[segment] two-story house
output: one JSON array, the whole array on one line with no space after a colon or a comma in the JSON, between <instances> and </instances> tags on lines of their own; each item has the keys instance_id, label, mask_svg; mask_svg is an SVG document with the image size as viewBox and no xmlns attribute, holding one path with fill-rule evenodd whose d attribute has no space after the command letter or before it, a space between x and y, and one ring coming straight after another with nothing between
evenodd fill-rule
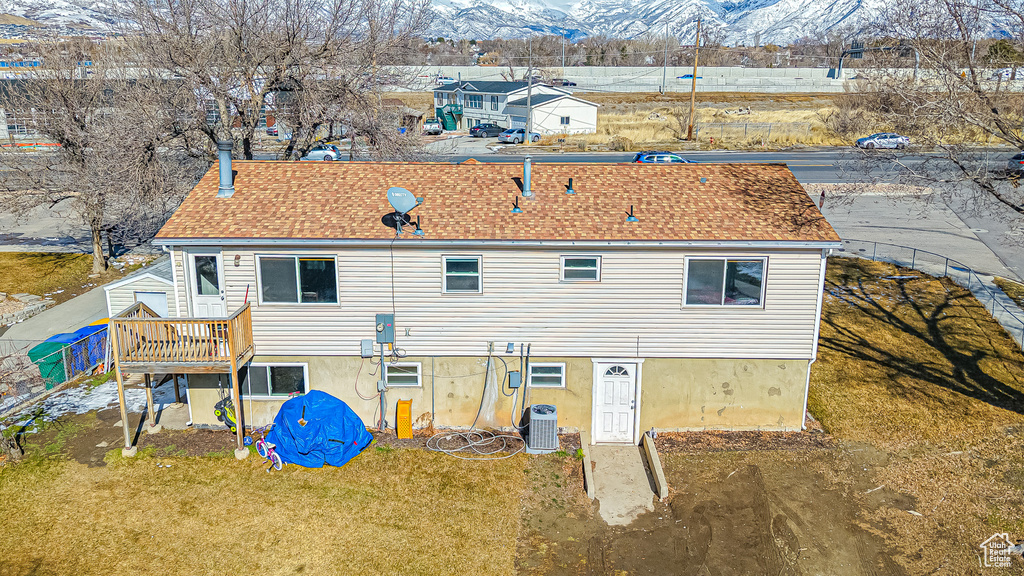
<instances>
[{"instance_id":1,"label":"two-story house","mask_svg":"<svg viewBox=\"0 0 1024 576\"><path fill-rule=\"evenodd\" d=\"M526 126L528 82L486 81L473 80L447 84L434 89L434 104L437 117L442 123L445 130L467 129L482 123L493 123L506 128L521 128ZM598 105L572 96L568 91L550 86L535 83L530 91L530 98L533 109L533 131L541 133L576 133L593 132L596 128L597 119L596 112Z\"/></svg>"},{"instance_id":2,"label":"two-story house","mask_svg":"<svg viewBox=\"0 0 1024 576\"><path fill-rule=\"evenodd\" d=\"M561 428L587 430L594 442L637 442L642 429L800 430L804 422L810 368L815 359L827 252L841 240L788 169L783 164L685 164L523 163L278 162L226 160L202 178L154 240L171 253L174 319L111 320L124 369L189 373L188 395L195 424L215 425L214 405L240 392L242 419L252 425L267 424L290 393L323 390L345 401L370 425L380 421L379 383L385 394L384 419L393 423L396 400L412 400L414 419L439 427L512 426L525 404L555 404ZM392 211L385 193L400 186L422 200L401 235L384 223ZM510 372L519 372L523 386L515 388ZM377 344L381 333L391 336L392 343Z\"/></svg>"}]
</instances>

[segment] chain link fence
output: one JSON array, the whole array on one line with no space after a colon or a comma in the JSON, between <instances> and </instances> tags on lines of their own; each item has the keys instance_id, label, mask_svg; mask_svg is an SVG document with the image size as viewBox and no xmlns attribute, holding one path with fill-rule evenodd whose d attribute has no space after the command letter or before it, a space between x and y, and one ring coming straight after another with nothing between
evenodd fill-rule
<instances>
[{"instance_id":1,"label":"chain link fence","mask_svg":"<svg viewBox=\"0 0 1024 576\"><path fill-rule=\"evenodd\" d=\"M843 255L859 257L893 264L898 266L915 269L937 277L947 277L959 285L971 291L992 315L1008 332L1015 341L1024 349L1024 313L993 281L994 276L983 272L979 272L957 260L932 252L916 248L893 244L863 240L849 239L843 241L843 247L838 250Z\"/></svg>"},{"instance_id":2,"label":"chain link fence","mask_svg":"<svg viewBox=\"0 0 1024 576\"><path fill-rule=\"evenodd\" d=\"M107 327L81 337L53 340L40 343L34 342L28 343L10 340L0 342L0 415L4 415L17 407L41 397L49 391L71 382L82 376L93 374L99 369L105 369L109 363L108 338Z\"/></svg>"}]
</instances>

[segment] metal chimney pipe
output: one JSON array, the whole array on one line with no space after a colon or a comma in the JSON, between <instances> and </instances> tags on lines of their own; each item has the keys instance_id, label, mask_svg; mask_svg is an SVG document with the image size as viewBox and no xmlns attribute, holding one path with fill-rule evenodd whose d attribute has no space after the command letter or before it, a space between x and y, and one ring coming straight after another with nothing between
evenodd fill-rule
<instances>
[{"instance_id":1,"label":"metal chimney pipe","mask_svg":"<svg viewBox=\"0 0 1024 576\"><path fill-rule=\"evenodd\" d=\"M218 142L219 185L217 197L222 198L230 198L234 193L232 161L232 152L233 142L230 140L222 140Z\"/></svg>"},{"instance_id":2,"label":"metal chimney pipe","mask_svg":"<svg viewBox=\"0 0 1024 576\"><path fill-rule=\"evenodd\" d=\"M533 193L531 188L532 160L530 156L526 156L524 159L523 170L523 185L522 196L528 198L533 197Z\"/></svg>"}]
</instances>

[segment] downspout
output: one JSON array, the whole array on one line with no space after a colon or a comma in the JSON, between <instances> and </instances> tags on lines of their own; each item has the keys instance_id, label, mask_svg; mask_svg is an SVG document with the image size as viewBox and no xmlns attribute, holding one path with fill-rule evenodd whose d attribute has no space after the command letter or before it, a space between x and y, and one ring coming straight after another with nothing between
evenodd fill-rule
<instances>
[{"instance_id":1,"label":"downspout","mask_svg":"<svg viewBox=\"0 0 1024 576\"><path fill-rule=\"evenodd\" d=\"M823 297L828 250L824 249L821 252L821 259L819 273L819 289L816 303L814 328L812 346L812 354L808 364L805 387L805 392L803 402L803 417L801 423L801 431L806 429L807 406L808 402L811 368L817 357L818 343L820 331L821 314L823 301Z\"/></svg>"}]
</instances>

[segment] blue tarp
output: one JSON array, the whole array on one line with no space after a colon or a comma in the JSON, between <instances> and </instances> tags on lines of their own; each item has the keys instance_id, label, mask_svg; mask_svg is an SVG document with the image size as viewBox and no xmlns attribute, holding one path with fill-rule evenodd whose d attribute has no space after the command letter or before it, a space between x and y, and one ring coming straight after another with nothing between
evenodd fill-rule
<instances>
[{"instance_id":1,"label":"blue tarp","mask_svg":"<svg viewBox=\"0 0 1024 576\"><path fill-rule=\"evenodd\" d=\"M366 447L372 441L372 437L358 416L342 401L322 391L312 391L306 394L289 399L283 404L274 420L274 426L267 435L266 440L276 445L275 450L284 462L317 469L323 465L342 466Z\"/></svg>"},{"instance_id":2,"label":"blue tarp","mask_svg":"<svg viewBox=\"0 0 1024 576\"><path fill-rule=\"evenodd\" d=\"M58 334L48 338L46 342L71 345L71 371L76 372L85 371L103 361L105 353L106 324L99 324L84 327L74 332Z\"/></svg>"}]
</instances>

